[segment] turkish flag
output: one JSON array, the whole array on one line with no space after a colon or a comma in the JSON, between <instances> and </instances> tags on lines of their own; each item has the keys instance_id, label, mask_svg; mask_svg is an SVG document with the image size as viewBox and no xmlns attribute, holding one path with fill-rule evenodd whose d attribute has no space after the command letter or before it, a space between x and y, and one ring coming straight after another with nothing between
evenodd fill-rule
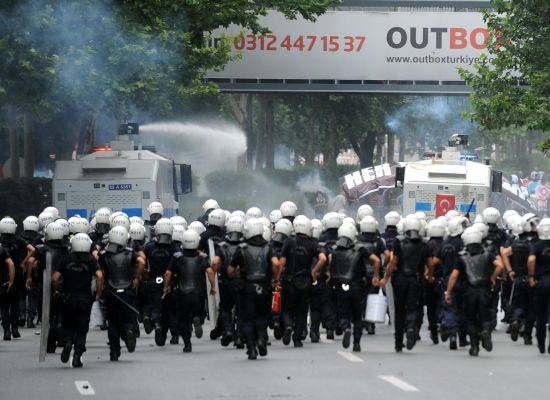
<instances>
[{"instance_id":1,"label":"turkish flag","mask_svg":"<svg viewBox=\"0 0 550 400\"><path fill-rule=\"evenodd\" d=\"M449 211L455 209L455 196L450 194L436 194L436 218L445 215Z\"/></svg>"}]
</instances>

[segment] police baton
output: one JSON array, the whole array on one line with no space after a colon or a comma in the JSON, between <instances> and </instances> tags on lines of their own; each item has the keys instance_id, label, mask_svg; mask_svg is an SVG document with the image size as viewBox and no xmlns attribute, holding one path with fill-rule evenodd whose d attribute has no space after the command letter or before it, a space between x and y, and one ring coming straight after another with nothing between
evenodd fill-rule
<instances>
[{"instance_id":1,"label":"police baton","mask_svg":"<svg viewBox=\"0 0 550 400\"><path fill-rule=\"evenodd\" d=\"M141 313L134 307L127 302L119 296L113 291L109 289L109 293L112 295L122 303L126 306L132 311L138 315ZM122 291L124 291L123 289Z\"/></svg>"},{"instance_id":2,"label":"police baton","mask_svg":"<svg viewBox=\"0 0 550 400\"><path fill-rule=\"evenodd\" d=\"M510 305L511 307L516 285L516 279L514 279L512 286L509 300L508 305L509 307Z\"/></svg>"}]
</instances>

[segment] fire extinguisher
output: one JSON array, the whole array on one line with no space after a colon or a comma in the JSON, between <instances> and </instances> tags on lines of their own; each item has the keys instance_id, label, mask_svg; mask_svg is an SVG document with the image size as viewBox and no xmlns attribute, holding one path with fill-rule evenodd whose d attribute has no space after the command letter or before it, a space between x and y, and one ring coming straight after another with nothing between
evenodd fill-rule
<instances>
[{"instance_id":1,"label":"fire extinguisher","mask_svg":"<svg viewBox=\"0 0 550 400\"><path fill-rule=\"evenodd\" d=\"M272 312L277 313L279 313L281 308L281 296L279 291L275 291L273 292L272 305Z\"/></svg>"}]
</instances>

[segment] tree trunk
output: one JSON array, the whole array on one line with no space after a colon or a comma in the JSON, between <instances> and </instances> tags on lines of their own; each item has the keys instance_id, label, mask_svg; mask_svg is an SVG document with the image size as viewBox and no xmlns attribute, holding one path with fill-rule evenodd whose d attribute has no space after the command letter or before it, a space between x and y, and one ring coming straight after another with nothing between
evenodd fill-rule
<instances>
[{"instance_id":1,"label":"tree trunk","mask_svg":"<svg viewBox=\"0 0 550 400\"><path fill-rule=\"evenodd\" d=\"M361 167L364 168L370 167L373 165L374 151L376 145L377 139L377 133L370 131L372 132L368 132L366 136L360 144L360 151L358 155L360 160Z\"/></svg>"},{"instance_id":2,"label":"tree trunk","mask_svg":"<svg viewBox=\"0 0 550 400\"><path fill-rule=\"evenodd\" d=\"M387 162L391 164L395 163L394 162L395 141L395 134L390 132L388 133L387 154Z\"/></svg>"},{"instance_id":3,"label":"tree trunk","mask_svg":"<svg viewBox=\"0 0 550 400\"><path fill-rule=\"evenodd\" d=\"M83 145L83 149L82 153L87 154L91 153L94 146L95 146L97 125L97 113L90 113L87 119L86 124L84 127Z\"/></svg>"},{"instance_id":4,"label":"tree trunk","mask_svg":"<svg viewBox=\"0 0 550 400\"><path fill-rule=\"evenodd\" d=\"M24 176L28 178L32 178L34 174L34 148L33 135L34 131L32 115L27 111L23 115L23 124L24 142L23 146L24 158L25 162L24 167Z\"/></svg>"},{"instance_id":5,"label":"tree trunk","mask_svg":"<svg viewBox=\"0 0 550 400\"><path fill-rule=\"evenodd\" d=\"M384 157L383 150L384 152L385 135L382 133L378 133L376 139L376 164L382 164Z\"/></svg>"},{"instance_id":6,"label":"tree trunk","mask_svg":"<svg viewBox=\"0 0 550 400\"><path fill-rule=\"evenodd\" d=\"M274 144L274 132L273 134L274 126L274 99L272 95L266 95L265 124L265 161L266 169L273 170L274 168L274 151L275 153Z\"/></svg>"},{"instance_id":7,"label":"tree trunk","mask_svg":"<svg viewBox=\"0 0 550 400\"><path fill-rule=\"evenodd\" d=\"M256 169L258 170L264 168L265 153L266 119L266 115L267 101L265 93L259 95L260 108L258 118L258 126L256 138Z\"/></svg>"},{"instance_id":8,"label":"tree trunk","mask_svg":"<svg viewBox=\"0 0 550 400\"><path fill-rule=\"evenodd\" d=\"M400 137L399 140L399 151L398 160L399 162L403 162L405 161L405 157L406 143L405 139Z\"/></svg>"},{"instance_id":9,"label":"tree trunk","mask_svg":"<svg viewBox=\"0 0 550 400\"><path fill-rule=\"evenodd\" d=\"M7 115L9 138L10 162L11 178L19 182L20 177L19 152L19 136L17 126L17 109L13 106L7 106Z\"/></svg>"},{"instance_id":10,"label":"tree trunk","mask_svg":"<svg viewBox=\"0 0 550 400\"><path fill-rule=\"evenodd\" d=\"M310 123L307 127L307 144L305 160L306 165L311 166L313 166L315 161L315 130L316 128L314 123Z\"/></svg>"}]
</instances>

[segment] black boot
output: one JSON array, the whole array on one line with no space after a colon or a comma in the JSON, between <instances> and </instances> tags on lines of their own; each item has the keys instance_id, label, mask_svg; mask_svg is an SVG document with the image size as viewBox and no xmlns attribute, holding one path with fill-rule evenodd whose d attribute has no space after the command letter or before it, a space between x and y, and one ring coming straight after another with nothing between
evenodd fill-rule
<instances>
[{"instance_id":1,"label":"black boot","mask_svg":"<svg viewBox=\"0 0 550 400\"><path fill-rule=\"evenodd\" d=\"M227 347L233 340L233 334L229 331L225 331L227 332L224 332L221 339L221 343L223 347Z\"/></svg>"},{"instance_id":2,"label":"black boot","mask_svg":"<svg viewBox=\"0 0 550 400\"><path fill-rule=\"evenodd\" d=\"M203 335L203 330L201 320L199 317L194 317L193 320L193 325L196 338L200 339ZM215 327L214 330L210 332L210 337L212 340L216 340L219 336L217 336L213 339L212 332L219 328Z\"/></svg>"},{"instance_id":3,"label":"black boot","mask_svg":"<svg viewBox=\"0 0 550 400\"><path fill-rule=\"evenodd\" d=\"M68 362L70 358L70 354L72 349L72 344L70 343L66 343L62 350L60 358L62 363L66 363Z\"/></svg>"},{"instance_id":4,"label":"black boot","mask_svg":"<svg viewBox=\"0 0 550 400\"><path fill-rule=\"evenodd\" d=\"M440 326L440 333L442 342L446 342L449 336L448 333L447 327L445 323L442 323Z\"/></svg>"},{"instance_id":5,"label":"black boot","mask_svg":"<svg viewBox=\"0 0 550 400\"><path fill-rule=\"evenodd\" d=\"M279 321L275 321L273 324L273 326L274 336L276 340L280 340L281 339L283 335L283 331L281 325Z\"/></svg>"},{"instance_id":6,"label":"black boot","mask_svg":"<svg viewBox=\"0 0 550 400\"><path fill-rule=\"evenodd\" d=\"M525 333L523 334L524 344L527 345L532 345L532 336L529 334Z\"/></svg>"},{"instance_id":7,"label":"black boot","mask_svg":"<svg viewBox=\"0 0 550 400\"><path fill-rule=\"evenodd\" d=\"M334 330L328 329L327 330L327 335L326 333L327 340L334 340Z\"/></svg>"},{"instance_id":8,"label":"black boot","mask_svg":"<svg viewBox=\"0 0 550 400\"><path fill-rule=\"evenodd\" d=\"M457 345L457 341L455 336L451 336L449 339L449 346L450 350L457 350L458 346Z\"/></svg>"},{"instance_id":9,"label":"black boot","mask_svg":"<svg viewBox=\"0 0 550 400\"><path fill-rule=\"evenodd\" d=\"M318 331L310 331L310 338L312 343L318 343L320 339L320 336Z\"/></svg>"},{"instance_id":10,"label":"black boot","mask_svg":"<svg viewBox=\"0 0 550 400\"><path fill-rule=\"evenodd\" d=\"M215 328L210 331L210 339L212 340L216 340L221 336L222 332L221 328L216 325ZM195 327L195 332L197 335L197 331ZM193 321L194 325L195 323L195 319ZM199 338L199 336L196 337ZM201 329L202 331L202 326ZM201 335L202 337L202 332ZM194 317L196 318L198 317Z\"/></svg>"},{"instance_id":11,"label":"black boot","mask_svg":"<svg viewBox=\"0 0 550 400\"><path fill-rule=\"evenodd\" d=\"M250 360L256 360L258 356L258 353L255 347L254 346L250 346L249 348L248 346L248 350L247 352L249 361Z\"/></svg>"},{"instance_id":12,"label":"black boot","mask_svg":"<svg viewBox=\"0 0 550 400\"><path fill-rule=\"evenodd\" d=\"M482 346L486 351L491 352L493 348L492 340L490 332L485 330L481 332L480 336L482 344Z\"/></svg>"},{"instance_id":13,"label":"black boot","mask_svg":"<svg viewBox=\"0 0 550 400\"><path fill-rule=\"evenodd\" d=\"M15 339L20 338L21 336L20 332L18 331L18 327L17 325L13 325L12 328L12 337Z\"/></svg>"},{"instance_id":14,"label":"black boot","mask_svg":"<svg viewBox=\"0 0 550 400\"><path fill-rule=\"evenodd\" d=\"M417 335L414 328L408 328L406 332L406 344L407 350L411 350L415 347Z\"/></svg>"},{"instance_id":15,"label":"black boot","mask_svg":"<svg viewBox=\"0 0 550 400\"><path fill-rule=\"evenodd\" d=\"M470 348L469 352L470 356L478 356L479 352L479 347L477 346L473 346L473 344Z\"/></svg>"},{"instance_id":16,"label":"black boot","mask_svg":"<svg viewBox=\"0 0 550 400\"><path fill-rule=\"evenodd\" d=\"M437 345L439 342L439 338L438 334L437 329L432 329L430 332L430 337L433 343Z\"/></svg>"},{"instance_id":17,"label":"black boot","mask_svg":"<svg viewBox=\"0 0 550 400\"><path fill-rule=\"evenodd\" d=\"M32 317L29 317L27 320L27 328L35 328L35 326L34 321Z\"/></svg>"},{"instance_id":18,"label":"black boot","mask_svg":"<svg viewBox=\"0 0 550 400\"><path fill-rule=\"evenodd\" d=\"M263 357L267 355L268 351L267 349L267 345L266 341L264 337L260 337L257 342L257 346L259 353L259 355Z\"/></svg>"},{"instance_id":19,"label":"black boot","mask_svg":"<svg viewBox=\"0 0 550 400\"><path fill-rule=\"evenodd\" d=\"M351 331L349 328L344 331L343 341L342 339L342 344L344 348L348 348L350 344L351 335Z\"/></svg>"},{"instance_id":20,"label":"black boot","mask_svg":"<svg viewBox=\"0 0 550 400\"><path fill-rule=\"evenodd\" d=\"M110 361L112 361L114 362L119 360L120 354L120 349L115 349L111 348L110 353Z\"/></svg>"},{"instance_id":21,"label":"black boot","mask_svg":"<svg viewBox=\"0 0 550 400\"><path fill-rule=\"evenodd\" d=\"M166 341L166 336L165 336L162 328L158 325L155 328L155 342L157 346L164 346Z\"/></svg>"},{"instance_id":22,"label":"black boot","mask_svg":"<svg viewBox=\"0 0 550 400\"><path fill-rule=\"evenodd\" d=\"M184 346L183 351L184 353L188 353L192 352L192 345L190 339L184 339Z\"/></svg>"},{"instance_id":23,"label":"black boot","mask_svg":"<svg viewBox=\"0 0 550 400\"><path fill-rule=\"evenodd\" d=\"M236 348L239 349L244 349L244 342L241 336L239 335L237 335L234 343Z\"/></svg>"},{"instance_id":24,"label":"black boot","mask_svg":"<svg viewBox=\"0 0 550 400\"><path fill-rule=\"evenodd\" d=\"M518 321L515 321L510 324L510 334L512 341L516 342L518 340L520 329L520 325Z\"/></svg>"},{"instance_id":25,"label":"black boot","mask_svg":"<svg viewBox=\"0 0 550 400\"><path fill-rule=\"evenodd\" d=\"M353 345L353 352L361 352L361 347L359 342L355 342Z\"/></svg>"},{"instance_id":26,"label":"black boot","mask_svg":"<svg viewBox=\"0 0 550 400\"><path fill-rule=\"evenodd\" d=\"M470 344L466 336L467 335L462 335L460 336L459 337L459 346L461 347L465 347L469 345Z\"/></svg>"},{"instance_id":27,"label":"black boot","mask_svg":"<svg viewBox=\"0 0 550 400\"><path fill-rule=\"evenodd\" d=\"M285 328L282 340L284 345L289 345L291 340L292 334L292 330L290 327L286 327L288 328Z\"/></svg>"},{"instance_id":28,"label":"black boot","mask_svg":"<svg viewBox=\"0 0 550 400\"><path fill-rule=\"evenodd\" d=\"M81 359L82 353L75 351L73 355L73 357L72 364L73 368L79 368L83 367L83 364Z\"/></svg>"},{"instance_id":29,"label":"black boot","mask_svg":"<svg viewBox=\"0 0 550 400\"><path fill-rule=\"evenodd\" d=\"M152 321L150 317L144 317L143 320L144 329L146 334L150 334L153 331L154 327Z\"/></svg>"},{"instance_id":30,"label":"black boot","mask_svg":"<svg viewBox=\"0 0 550 400\"><path fill-rule=\"evenodd\" d=\"M126 345L128 352L132 353L135 351L136 345L136 340L135 333L132 331L134 330L128 330L126 334Z\"/></svg>"},{"instance_id":31,"label":"black boot","mask_svg":"<svg viewBox=\"0 0 550 400\"><path fill-rule=\"evenodd\" d=\"M6 327L8 328L4 328L4 333L3 340L6 341L10 341L11 339L11 331L10 327Z\"/></svg>"}]
</instances>

